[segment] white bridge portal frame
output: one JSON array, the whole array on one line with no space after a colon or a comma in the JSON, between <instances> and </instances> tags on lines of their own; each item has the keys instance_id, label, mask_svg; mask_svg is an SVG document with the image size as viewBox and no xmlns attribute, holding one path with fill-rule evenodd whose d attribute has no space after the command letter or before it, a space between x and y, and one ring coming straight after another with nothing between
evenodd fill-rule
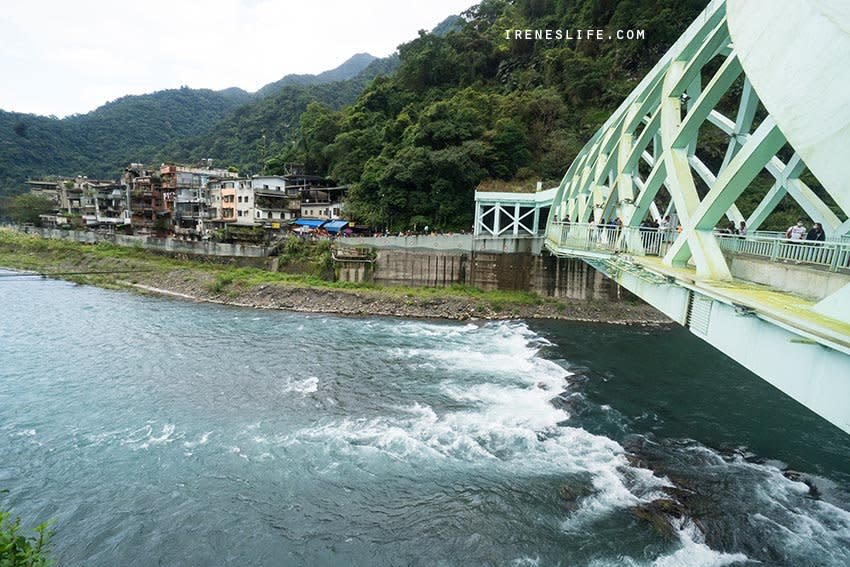
<instances>
[{"instance_id":1,"label":"white bridge portal frame","mask_svg":"<svg viewBox=\"0 0 850 567\"><path fill-rule=\"evenodd\" d=\"M806 303L776 290L765 291L734 278L714 229L725 217L736 225L745 220L749 231L757 230L786 195L794 199L811 219L822 224L828 237L836 239L850 231L850 41L850 9L838 0L782 0L713 0L590 140L570 166L555 195L546 230L546 246L555 255L581 257L672 318L839 427L850 433L850 285L815 303ZM645 253L646 236L638 228L647 217L662 218L669 215L677 225L654 246L655 258ZM701 159L700 140L711 128L728 140L722 164L713 170ZM765 170L774 184L746 219L735 203ZM841 212L836 213L800 178L809 169ZM600 225L615 218L621 221L613 231ZM734 115L726 116L718 108L736 107ZM592 227L611 232L602 239Z\"/></svg>"}]
</instances>

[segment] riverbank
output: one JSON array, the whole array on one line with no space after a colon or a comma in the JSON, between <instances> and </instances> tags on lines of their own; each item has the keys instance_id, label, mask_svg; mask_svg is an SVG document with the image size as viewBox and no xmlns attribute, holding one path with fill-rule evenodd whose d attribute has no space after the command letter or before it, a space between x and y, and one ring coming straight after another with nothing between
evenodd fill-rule
<instances>
[{"instance_id":1,"label":"riverbank","mask_svg":"<svg viewBox=\"0 0 850 567\"><path fill-rule=\"evenodd\" d=\"M190 300L245 307L331 314L393 316L409 318L477 319L557 319L624 324L665 324L671 322L653 308L643 303L554 300L526 292L484 291L474 288L457 286L446 288L381 287L370 284L326 281L313 275L272 272L256 268L237 267L202 258L166 256L134 248L124 248L101 242L95 245L44 239L7 230L0 230L0 266L18 270L28 270L79 283L133 291L138 293L166 295Z\"/></svg>"}]
</instances>

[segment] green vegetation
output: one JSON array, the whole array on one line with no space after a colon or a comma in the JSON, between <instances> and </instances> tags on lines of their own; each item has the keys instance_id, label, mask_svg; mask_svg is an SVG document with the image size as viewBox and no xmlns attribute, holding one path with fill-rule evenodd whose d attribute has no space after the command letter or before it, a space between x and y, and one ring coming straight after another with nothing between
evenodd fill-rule
<instances>
[{"instance_id":1,"label":"green vegetation","mask_svg":"<svg viewBox=\"0 0 850 567\"><path fill-rule=\"evenodd\" d=\"M232 284L234 280L231 274L224 273L217 275L214 281L209 287L210 291L214 293L222 293Z\"/></svg>"},{"instance_id":2,"label":"green vegetation","mask_svg":"<svg viewBox=\"0 0 850 567\"><path fill-rule=\"evenodd\" d=\"M335 68L315 75L307 74L288 74L280 80L266 85L254 94L260 98L272 95L284 87L295 85L315 85L339 82L355 77L379 58L367 53L359 53L352 56L339 66Z\"/></svg>"},{"instance_id":3,"label":"green vegetation","mask_svg":"<svg viewBox=\"0 0 850 567\"><path fill-rule=\"evenodd\" d=\"M218 91L190 89L184 87L140 96L126 96L106 104L88 114L70 116L63 119L0 111L0 194L24 191L26 178L51 174L117 178L129 162L150 160L159 148L172 139L198 134L248 101L251 95L237 89Z\"/></svg>"},{"instance_id":4,"label":"green vegetation","mask_svg":"<svg viewBox=\"0 0 850 567\"><path fill-rule=\"evenodd\" d=\"M30 194L22 194L0 201L0 218L5 217L16 223L23 224L40 224L40 215L52 212L54 208L52 201L41 196Z\"/></svg>"},{"instance_id":5,"label":"green vegetation","mask_svg":"<svg viewBox=\"0 0 850 567\"><path fill-rule=\"evenodd\" d=\"M266 164L270 172L286 161L304 162L309 170L353 186L346 209L358 221L396 231L426 225L442 229L470 229L473 212L473 190L480 184L494 188L531 189L539 179L549 186L556 184L585 143L706 5L704 0L630 0L617 2L541 0L484 0L437 33L425 34L399 47L400 63L395 75L377 78L351 105L338 110L313 102L301 116L296 142ZM505 31L516 29L602 29L605 36L621 29L644 29L646 40L558 41L506 39ZM714 172L721 166L729 138L711 126L703 131L697 153ZM762 228L784 229L804 214L788 196ZM751 212L774 181L765 173L737 203L746 216ZM735 116L734 96L721 100L720 107L729 116ZM826 203L833 202L813 178L805 180ZM663 211L667 194L662 191L658 199ZM704 195L707 189L697 178L698 190ZM741 89L741 80L731 90ZM757 122L765 115L761 108Z\"/></svg>"},{"instance_id":6,"label":"green vegetation","mask_svg":"<svg viewBox=\"0 0 850 567\"><path fill-rule=\"evenodd\" d=\"M241 172L258 172L269 159L282 153L291 145L298 132L299 117L311 102L317 101L326 107L336 109L353 102L366 85L376 76L392 71L398 61L395 57L374 60L369 66L352 78L331 83L313 84L284 84L275 92L241 107L200 135L175 140L161 148L156 156L156 160L166 160L192 162L210 156L227 164L236 164Z\"/></svg>"},{"instance_id":7,"label":"green vegetation","mask_svg":"<svg viewBox=\"0 0 850 567\"><path fill-rule=\"evenodd\" d=\"M34 535L30 536L23 535L21 531L20 518L13 519L10 513L0 511L0 567L45 567L52 564L48 557L51 536L47 523L41 524L34 529Z\"/></svg>"},{"instance_id":8,"label":"green vegetation","mask_svg":"<svg viewBox=\"0 0 850 567\"><path fill-rule=\"evenodd\" d=\"M71 281L109 287L127 287L125 282L142 283L165 274L184 274L187 281L206 281L206 290L218 294L231 294L237 291L245 291L263 285L274 285L296 288L322 289L370 293L390 297L404 297L415 299L464 298L484 304L503 307L511 305L538 305L547 301L533 293L517 291L483 291L474 287L458 285L446 288L435 288L399 286L385 287L367 283L332 281L326 270L331 255L328 242L292 244L288 251L284 248L280 255L282 265L299 266L305 258L310 259L305 272L271 272L263 269L222 264L202 257L180 258L152 253L140 248L121 247L104 242L92 245L61 240L45 239L0 228L0 266L39 271L47 274L68 271L136 270L136 273L126 273L66 276Z\"/></svg>"},{"instance_id":9,"label":"green vegetation","mask_svg":"<svg viewBox=\"0 0 850 567\"><path fill-rule=\"evenodd\" d=\"M302 161L313 173L324 174L354 186L349 197L349 211L360 221L397 230L411 228L415 222L445 229L467 229L471 226L473 190L484 180L508 180L531 186L539 179L551 183L559 179L589 137L702 9L705 0L671 0L618 2L535 0L484 0L446 28L443 35L420 33L419 37L400 47L400 64L394 76L377 78L351 106L338 110L312 103L301 117L297 143L267 164L272 171L282 161ZM646 41L532 41L505 39L507 29L610 29L645 28Z\"/></svg>"}]
</instances>

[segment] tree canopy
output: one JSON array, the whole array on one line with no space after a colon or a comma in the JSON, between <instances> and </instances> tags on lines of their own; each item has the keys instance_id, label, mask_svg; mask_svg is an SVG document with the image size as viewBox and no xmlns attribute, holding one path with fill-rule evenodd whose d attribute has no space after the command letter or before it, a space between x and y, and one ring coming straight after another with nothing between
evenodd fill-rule
<instances>
[{"instance_id":1,"label":"tree canopy","mask_svg":"<svg viewBox=\"0 0 850 567\"><path fill-rule=\"evenodd\" d=\"M369 224L400 229L423 223L450 229L471 227L473 191L485 179L556 183L585 142L704 6L703 0L610 1L484 0L439 33L424 33L399 48L400 64L394 75L375 79L352 104L336 111L330 105L311 105L301 119L295 142L268 163L271 170L284 161L302 161L313 174L328 175L352 186L347 205L349 214ZM646 41L537 41L506 39L506 29L647 29Z\"/></svg>"}]
</instances>

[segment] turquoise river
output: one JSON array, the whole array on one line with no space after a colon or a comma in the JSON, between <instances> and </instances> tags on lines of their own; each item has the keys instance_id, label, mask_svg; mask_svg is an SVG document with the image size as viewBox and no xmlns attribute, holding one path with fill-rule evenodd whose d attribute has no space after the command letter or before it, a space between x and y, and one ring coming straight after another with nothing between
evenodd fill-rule
<instances>
[{"instance_id":1,"label":"turquoise river","mask_svg":"<svg viewBox=\"0 0 850 567\"><path fill-rule=\"evenodd\" d=\"M379 318L350 318L233 308L149 297L36 278L2 277L0 329L0 507L20 516L28 527L52 519L57 566L353 565L506 566L850 565L850 438L680 328L645 328L562 322L449 322Z\"/></svg>"}]
</instances>

